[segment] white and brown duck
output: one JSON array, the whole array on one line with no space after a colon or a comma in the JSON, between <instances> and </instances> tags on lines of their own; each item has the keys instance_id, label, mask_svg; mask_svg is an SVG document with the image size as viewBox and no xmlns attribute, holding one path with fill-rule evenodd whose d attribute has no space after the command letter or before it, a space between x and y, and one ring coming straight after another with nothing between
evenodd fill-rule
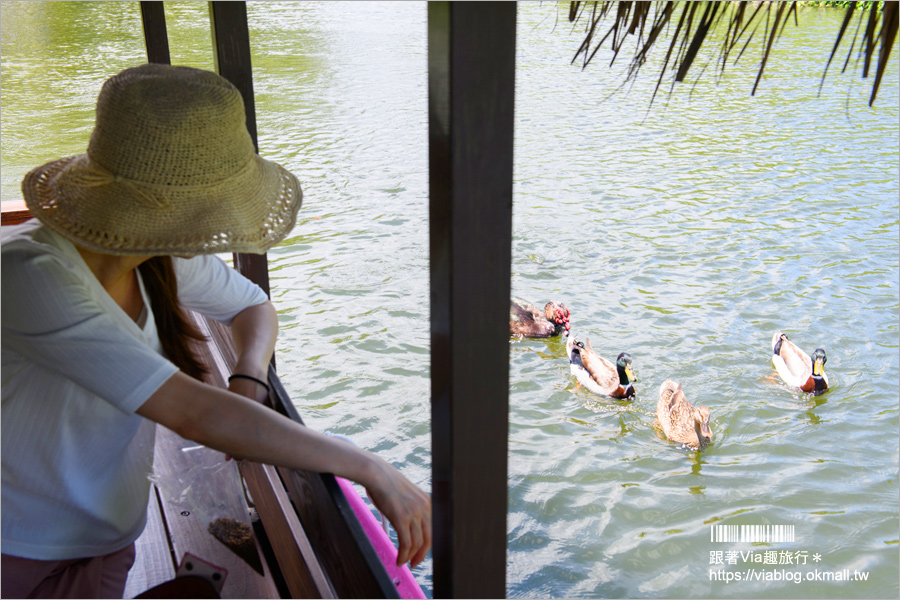
<instances>
[{"instance_id":1,"label":"white and brown duck","mask_svg":"<svg viewBox=\"0 0 900 600\"><path fill-rule=\"evenodd\" d=\"M568 336L570 327L569 322L569 309L561 302L551 301L546 304L542 312L538 310L535 305L520 298L516 297L511 300L510 309L510 335L522 338L543 338L552 337L563 333Z\"/></svg>"},{"instance_id":2,"label":"white and brown duck","mask_svg":"<svg viewBox=\"0 0 900 600\"><path fill-rule=\"evenodd\" d=\"M772 339L772 346L773 350L772 361L779 375L785 383L792 387L798 388L805 392L817 395L823 393L829 386L828 378L824 371L824 366L827 361L825 350L821 348L815 349L812 357L788 340L787 336L781 332L776 332Z\"/></svg>"},{"instance_id":3,"label":"white and brown duck","mask_svg":"<svg viewBox=\"0 0 900 600\"><path fill-rule=\"evenodd\" d=\"M694 450L700 450L706 447L711 440L712 433L709 425L710 409L705 406L694 407L684 396L681 384L667 379L660 388L657 409L657 424L667 438L671 441L681 443L685 446Z\"/></svg>"},{"instance_id":4,"label":"white and brown duck","mask_svg":"<svg viewBox=\"0 0 900 600\"><path fill-rule=\"evenodd\" d=\"M585 338L584 342L579 341L573 334L567 341L567 355L570 361L570 371L586 389L598 394L619 399L630 399L636 394L632 383L637 381L633 368L633 362L631 356L625 352L619 353L615 364L597 354L592 350L589 338Z\"/></svg>"}]
</instances>

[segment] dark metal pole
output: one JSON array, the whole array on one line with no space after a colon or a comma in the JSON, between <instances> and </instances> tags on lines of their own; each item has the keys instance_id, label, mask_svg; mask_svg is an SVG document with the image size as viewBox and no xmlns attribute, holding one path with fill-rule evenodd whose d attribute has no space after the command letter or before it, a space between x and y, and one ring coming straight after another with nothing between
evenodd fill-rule
<instances>
[{"instance_id":1,"label":"dark metal pole","mask_svg":"<svg viewBox=\"0 0 900 600\"><path fill-rule=\"evenodd\" d=\"M247 126L258 152L257 131L250 51L249 34L245 2L213 1L209 5L214 54L215 71L234 84L242 94L247 118ZM262 288L270 296L267 262L267 255L236 253L234 257L235 268Z\"/></svg>"},{"instance_id":2,"label":"dark metal pole","mask_svg":"<svg viewBox=\"0 0 900 600\"><path fill-rule=\"evenodd\" d=\"M155 63L170 64L170 57L163 1L140 1L140 7L148 62Z\"/></svg>"},{"instance_id":3,"label":"dark metal pole","mask_svg":"<svg viewBox=\"0 0 900 600\"><path fill-rule=\"evenodd\" d=\"M497 598L505 596L506 540L510 273L512 221L513 130L516 2L429 2L428 11L431 320L432 442L434 521L434 598Z\"/></svg>"},{"instance_id":4,"label":"dark metal pole","mask_svg":"<svg viewBox=\"0 0 900 600\"><path fill-rule=\"evenodd\" d=\"M144 25L144 41L147 48L147 62L167 64L171 64L169 57L169 37L166 31L166 13L162 2L141 2L141 21Z\"/></svg>"}]
</instances>

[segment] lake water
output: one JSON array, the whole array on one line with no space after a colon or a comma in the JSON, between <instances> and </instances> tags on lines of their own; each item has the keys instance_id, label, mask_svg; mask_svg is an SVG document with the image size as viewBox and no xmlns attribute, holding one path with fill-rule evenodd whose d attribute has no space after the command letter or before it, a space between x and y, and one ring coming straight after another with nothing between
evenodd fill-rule
<instances>
[{"instance_id":1,"label":"lake water","mask_svg":"<svg viewBox=\"0 0 900 600\"><path fill-rule=\"evenodd\" d=\"M846 76L833 64L820 97L816 91L843 11L804 8L777 45L755 98L750 96L760 51L756 45L719 80L710 66L697 85L681 84L669 98L667 81L648 112L660 56L653 57L634 86L619 91L624 63L609 69L603 55L585 70L568 64L581 40L552 3L522 3L519 8L514 183L513 292L536 303L559 299L571 309L572 330L607 358L629 350L639 378L633 403L594 397L570 376L562 339L510 342L508 593L510 597L896 598L900 592L900 485L898 481L898 313L900 309L897 48L874 107L866 106L871 84L852 61ZM273 292L282 328L277 357L280 376L309 426L342 434L385 457L423 487L430 488L426 6L422 3L303 3L249 3L260 152L292 169L304 183L305 205L293 234L269 253ZM2 199L17 199L20 179L31 166L84 149L92 124L93 104L102 79L145 59L137 3L2 3ZM680 381L689 400L710 407L713 444L700 454L660 439L653 427L658 389L664 379ZM816 398L794 391L777 380L769 358L772 333L781 329L804 349L826 348L831 389ZM173 62L211 69L206 3L166 2ZM794 542L739 543L712 542L717 525L793 525ZM414 572L427 593L432 591L430 558Z\"/></svg>"}]
</instances>

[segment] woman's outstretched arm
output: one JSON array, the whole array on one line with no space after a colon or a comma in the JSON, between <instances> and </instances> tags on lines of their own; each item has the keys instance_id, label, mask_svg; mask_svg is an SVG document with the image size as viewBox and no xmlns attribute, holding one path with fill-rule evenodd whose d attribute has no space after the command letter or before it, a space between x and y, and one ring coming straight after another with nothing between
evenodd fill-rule
<instances>
[{"instance_id":1,"label":"woman's outstretched arm","mask_svg":"<svg viewBox=\"0 0 900 600\"><path fill-rule=\"evenodd\" d=\"M332 473L359 483L366 487L373 502L388 518L398 533L398 565L409 561L414 567L424 558L431 546L431 502L429 496L409 481L396 469L384 460L345 441L316 432L244 396L200 382L178 371L171 377L137 410L138 414L170 428L181 436L234 456L293 469Z\"/></svg>"}]
</instances>

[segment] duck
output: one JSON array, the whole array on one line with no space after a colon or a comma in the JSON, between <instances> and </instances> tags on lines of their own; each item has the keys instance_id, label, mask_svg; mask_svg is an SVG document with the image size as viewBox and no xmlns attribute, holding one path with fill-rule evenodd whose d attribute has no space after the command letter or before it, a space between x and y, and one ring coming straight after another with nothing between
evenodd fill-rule
<instances>
[{"instance_id":1,"label":"duck","mask_svg":"<svg viewBox=\"0 0 900 600\"><path fill-rule=\"evenodd\" d=\"M568 337L570 329L569 318L570 314L569 310L563 303L555 301L548 302L541 313L534 304L517 297L511 299L510 308L510 335L521 338L544 338L553 337L563 333Z\"/></svg>"},{"instance_id":2,"label":"duck","mask_svg":"<svg viewBox=\"0 0 900 600\"><path fill-rule=\"evenodd\" d=\"M681 443L692 450L700 450L704 448L710 443L712 434L709 424L710 410L705 406L694 407L685 397L680 383L667 379L660 387L657 408L657 424L667 438L672 441Z\"/></svg>"},{"instance_id":3,"label":"duck","mask_svg":"<svg viewBox=\"0 0 900 600\"><path fill-rule=\"evenodd\" d=\"M824 371L824 366L827 361L825 350L821 348L816 348L811 357L789 340L785 334L779 331L774 334L772 340L772 361L779 375L785 383L792 387L798 388L805 392L817 395L823 393L829 386L828 378Z\"/></svg>"},{"instance_id":4,"label":"duck","mask_svg":"<svg viewBox=\"0 0 900 600\"><path fill-rule=\"evenodd\" d=\"M631 399L635 393L633 385L637 380L633 367L632 357L627 352L623 352L618 355L615 364L596 354L592 349L589 338L580 343L574 335L567 340L567 352L570 362L570 371L584 387L597 394L619 399Z\"/></svg>"}]
</instances>

